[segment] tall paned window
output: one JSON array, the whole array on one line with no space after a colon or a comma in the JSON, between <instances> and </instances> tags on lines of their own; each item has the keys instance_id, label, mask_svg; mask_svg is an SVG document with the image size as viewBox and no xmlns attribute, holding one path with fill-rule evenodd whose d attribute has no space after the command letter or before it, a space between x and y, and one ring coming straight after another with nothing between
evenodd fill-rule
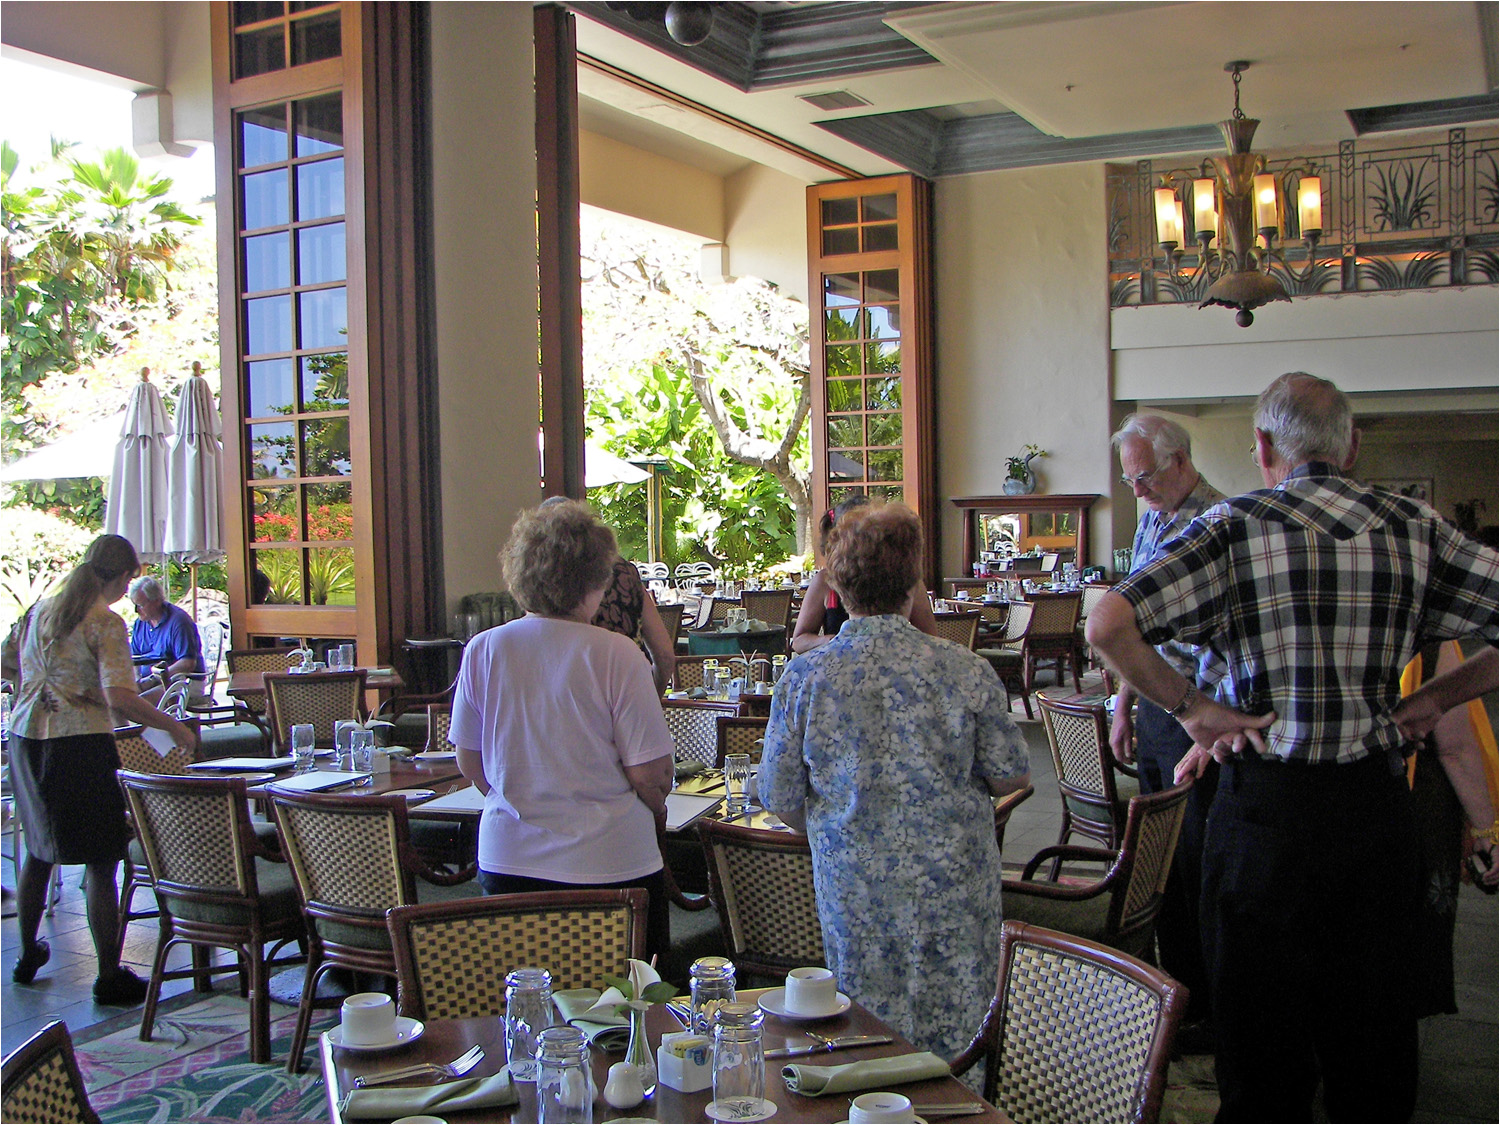
<instances>
[{"instance_id":1,"label":"tall paned window","mask_svg":"<svg viewBox=\"0 0 1500 1125\"><path fill-rule=\"evenodd\" d=\"M936 519L933 440L930 244L930 184L912 175L816 185L808 189L810 296L815 306L811 353L813 380L812 448L815 503L821 511L857 494L906 503L919 513L927 535L929 579L934 575Z\"/></svg>"}]
</instances>

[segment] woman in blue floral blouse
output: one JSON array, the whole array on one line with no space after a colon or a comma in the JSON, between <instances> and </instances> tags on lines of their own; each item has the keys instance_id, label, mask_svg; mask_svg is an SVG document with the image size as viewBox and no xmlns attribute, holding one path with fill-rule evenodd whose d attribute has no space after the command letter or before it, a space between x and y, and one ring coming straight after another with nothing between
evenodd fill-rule
<instances>
[{"instance_id":1,"label":"woman in blue floral blouse","mask_svg":"<svg viewBox=\"0 0 1500 1125\"><path fill-rule=\"evenodd\" d=\"M819 913L828 962L841 988L919 1047L951 1059L963 1049L979 1026L995 987L1001 920L1001 868L990 799L1030 783L1025 742L1009 715L1005 691L987 662L964 647L920 632L906 618L919 569L921 528L911 509L894 504L855 509L839 520L830 538L827 575L852 617L835 639L792 660L775 691L758 786L765 805L810 838Z\"/></svg>"}]
</instances>

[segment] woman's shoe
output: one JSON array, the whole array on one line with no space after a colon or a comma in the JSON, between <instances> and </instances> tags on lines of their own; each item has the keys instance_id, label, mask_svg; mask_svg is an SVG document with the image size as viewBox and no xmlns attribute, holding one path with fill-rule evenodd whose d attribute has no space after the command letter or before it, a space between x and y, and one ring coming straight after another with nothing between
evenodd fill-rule
<instances>
[{"instance_id":1,"label":"woman's shoe","mask_svg":"<svg viewBox=\"0 0 1500 1125\"><path fill-rule=\"evenodd\" d=\"M110 974L97 978L93 988L93 995L96 1002L105 1005L134 1006L143 1003L148 991L148 982L140 978L128 968L119 967Z\"/></svg>"},{"instance_id":2,"label":"woman's shoe","mask_svg":"<svg viewBox=\"0 0 1500 1125\"><path fill-rule=\"evenodd\" d=\"M38 970L50 960L50 945L44 940L37 940L29 949L25 949L13 968L12 977L13 983L28 984L33 981Z\"/></svg>"}]
</instances>

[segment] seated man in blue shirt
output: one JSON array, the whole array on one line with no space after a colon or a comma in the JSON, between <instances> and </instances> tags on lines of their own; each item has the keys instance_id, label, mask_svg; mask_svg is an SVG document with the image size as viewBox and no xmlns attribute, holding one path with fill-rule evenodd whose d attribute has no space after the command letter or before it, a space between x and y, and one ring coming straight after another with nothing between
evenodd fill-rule
<instances>
[{"instance_id":1,"label":"seated man in blue shirt","mask_svg":"<svg viewBox=\"0 0 1500 1125\"><path fill-rule=\"evenodd\" d=\"M196 624L186 611L168 602L158 580L148 575L133 579L128 588L128 595L137 612L137 619L132 627L130 648L137 664L148 663L157 671L162 673L163 682L169 684L174 676L181 674L194 675L204 672L201 640Z\"/></svg>"}]
</instances>

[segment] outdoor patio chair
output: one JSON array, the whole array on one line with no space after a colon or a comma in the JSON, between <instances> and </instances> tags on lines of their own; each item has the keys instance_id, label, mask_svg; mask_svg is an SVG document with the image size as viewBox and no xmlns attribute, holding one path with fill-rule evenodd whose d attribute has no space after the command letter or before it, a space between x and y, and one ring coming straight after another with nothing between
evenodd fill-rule
<instances>
[{"instance_id":1,"label":"outdoor patio chair","mask_svg":"<svg viewBox=\"0 0 1500 1125\"><path fill-rule=\"evenodd\" d=\"M665 699L662 703L665 718L674 741L676 759L696 762L709 767L715 766L718 750L717 720L721 716L741 716L743 712L742 704L717 701Z\"/></svg>"},{"instance_id":2,"label":"outdoor patio chair","mask_svg":"<svg viewBox=\"0 0 1500 1125\"><path fill-rule=\"evenodd\" d=\"M753 760L758 762L762 753L764 738L768 722L768 716L738 716L722 714L716 717L716 753L715 768L723 768L725 756L731 753L743 753L751 755Z\"/></svg>"},{"instance_id":3,"label":"outdoor patio chair","mask_svg":"<svg viewBox=\"0 0 1500 1125\"><path fill-rule=\"evenodd\" d=\"M290 728L298 723L314 725L315 744L321 747L333 747L336 723L340 720L362 720L366 673L363 668L350 671L299 673L265 673L268 718L274 740L281 753L290 753Z\"/></svg>"},{"instance_id":4,"label":"outdoor patio chair","mask_svg":"<svg viewBox=\"0 0 1500 1125\"><path fill-rule=\"evenodd\" d=\"M984 1067L983 1096L1015 1122L1094 1121L1154 1122L1159 1119L1173 1041L1187 1002L1187 991L1171 977L1137 959L1086 940L1007 920L1003 925L999 972L995 997L974 1040L950 1066L956 1076L981 1063Z\"/></svg>"},{"instance_id":5,"label":"outdoor patio chair","mask_svg":"<svg viewBox=\"0 0 1500 1125\"><path fill-rule=\"evenodd\" d=\"M703 819L697 826L709 873L711 898L719 913L727 955L742 973L781 979L792 967L824 965L825 954L815 895L810 847L805 835L744 827Z\"/></svg>"},{"instance_id":6,"label":"outdoor patio chair","mask_svg":"<svg viewBox=\"0 0 1500 1125\"><path fill-rule=\"evenodd\" d=\"M652 592L671 588L671 571L665 562L636 562L635 565L643 583Z\"/></svg>"},{"instance_id":7,"label":"outdoor patio chair","mask_svg":"<svg viewBox=\"0 0 1500 1125\"><path fill-rule=\"evenodd\" d=\"M701 585L715 585L717 579L714 567L708 562L680 563L673 572L673 578L678 589L697 591Z\"/></svg>"},{"instance_id":8,"label":"outdoor patio chair","mask_svg":"<svg viewBox=\"0 0 1500 1125\"><path fill-rule=\"evenodd\" d=\"M419 903L418 878L424 880L423 895L433 902L481 896L472 866L451 875L431 868L412 845L405 798L399 795L365 796L289 792L271 788L270 793L284 853L292 870L307 929L308 962L287 1069L291 1074L300 1071L314 1008L328 1004L316 999L318 982L327 971L337 967L395 977L396 967L386 917L388 909Z\"/></svg>"},{"instance_id":9,"label":"outdoor patio chair","mask_svg":"<svg viewBox=\"0 0 1500 1125\"><path fill-rule=\"evenodd\" d=\"M551 974L553 991L600 986L604 976L627 976L626 958L644 959L649 893L639 888L610 890L589 889L489 896L458 901L396 907L389 912L387 923L394 952L401 1015L420 1020L499 1016L505 1011L505 979L508 972L521 967L542 967Z\"/></svg>"},{"instance_id":10,"label":"outdoor patio chair","mask_svg":"<svg viewBox=\"0 0 1500 1125\"><path fill-rule=\"evenodd\" d=\"M61 1020L51 1022L5 1057L0 1075L0 1118L13 1125L55 1125L59 1123L97 1123L101 1120L91 1106L67 1026Z\"/></svg>"},{"instance_id":11,"label":"outdoor patio chair","mask_svg":"<svg viewBox=\"0 0 1500 1125\"><path fill-rule=\"evenodd\" d=\"M1055 699L1043 694L1038 698L1064 810L1057 844L1066 844L1074 833L1095 839L1109 849L1119 848L1129 800L1140 793L1137 771L1116 761L1109 745L1109 715L1102 702L1085 699L1080 701Z\"/></svg>"},{"instance_id":12,"label":"outdoor patio chair","mask_svg":"<svg viewBox=\"0 0 1500 1125\"><path fill-rule=\"evenodd\" d=\"M973 650L976 644L979 626L983 616L978 610L970 611L937 613L933 615L936 623L938 636Z\"/></svg>"},{"instance_id":13,"label":"outdoor patio chair","mask_svg":"<svg viewBox=\"0 0 1500 1125\"><path fill-rule=\"evenodd\" d=\"M189 677L178 675L166 689L157 703L159 709L184 722L191 720L197 724L199 739L198 760L222 757L247 756L265 756L270 748L270 732L264 721L239 700L222 705L211 699L194 696L195 686Z\"/></svg>"},{"instance_id":14,"label":"outdoor patio chair","mask_svg":"<svg viewBox=\"0 0 1500 1125\"><path fill-rule=\"evenodd\" d=\"M126 793L159 907L160 930L139 1036L149 1042L164 981L191 976L202 986L214 974L237 970L250 1003L250 1059L257 1063L270 1062L268 979L272 968L299 960L301 955L276 960L275 952L305 935L290 871L258 841L251 826L243 778L162 776L121 770L119 776ZM198 956L190 969L166 970L169 949L180 942L203 948L227 948L237 955L237 966L214 967ZM265 944L274 942L271 961L265 958Z\"/></svg>"}]
</instances>

